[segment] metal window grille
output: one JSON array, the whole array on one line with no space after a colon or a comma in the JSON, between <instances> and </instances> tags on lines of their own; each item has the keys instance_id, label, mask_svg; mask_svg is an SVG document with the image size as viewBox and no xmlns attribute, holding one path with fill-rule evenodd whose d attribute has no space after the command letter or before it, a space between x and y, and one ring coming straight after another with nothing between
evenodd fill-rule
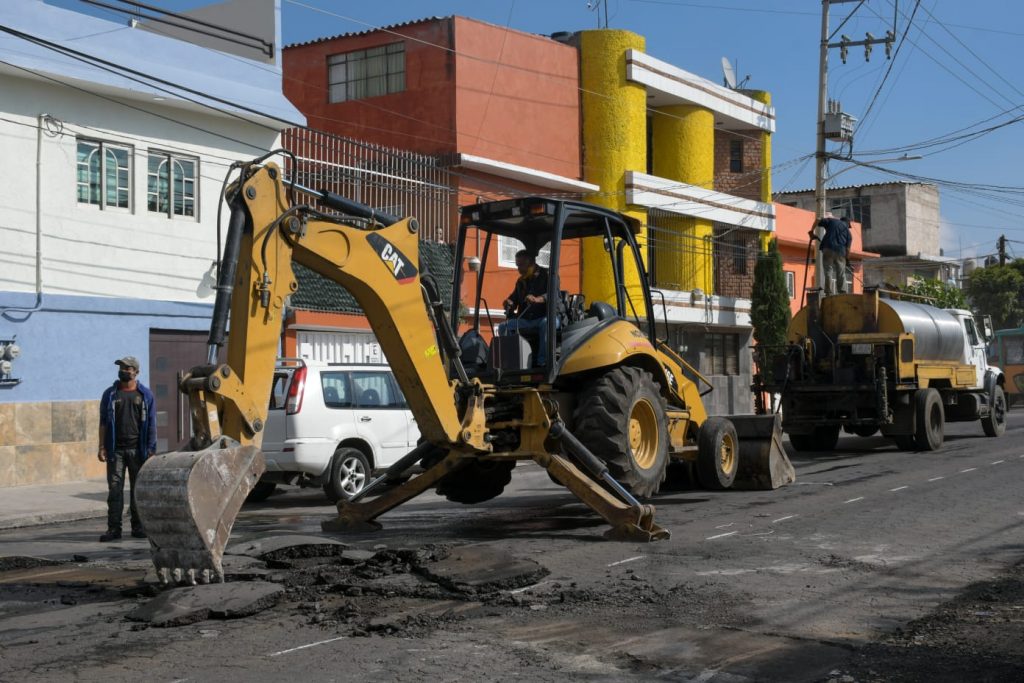
<instances>
[{"instance_id":1,"label":"metal window grille","mask_svg":"<svg viewBox=\"0 0 1024 683\"><path fill-rule=\"evenodd\" d=\"M744 173L744 147L743 140L734 139L730 141L730 172L735 173Z\"/></svg>"},{"instance_id":2,"label":"metal window grille","mask_svg":"<svg viewBox=\"0 0 1024 683\"><path fill-rule=\"evenodd\" d=\"M405 91L405 46L403 41L382 46L328 56L328 80L329 102L335 103L372 97Z\"/></svg>"},{"instance_id":3,"label":"metal window grille","mask_svg":"<svg viewBox=\"0 0 1024 683\"><path fill-rule=\"evenodd\" d=\"M132 147L93 140L79 139L77 143L76 185L77 200L79 203L95 205L102 209L131 209L131 165L133 153Z\"/></svg>"},{"instance_id":4,"label":"metal window grille","mask_svg":"<svg viewBox=\"0 0 1024 683\"><path fill-rule=\"evenodd\" d=\"M148 159L147 188L147 207L149 211L164 214L171 218L178 216L196 219L198 159L159 152L150 151Z\"/></svg>"},{"instance_id":5,"label":"metal window grille","mask_svg":"<svg viewBox=\"0 0 1024 683\"><path fill-rule=\"evenodd\" d=\"M420 224L420 233L423 239L438 242L454 241L456 202L451 172L440 157L422 155L359 141L319 131L292 127L282 132L282 145L296 155L296 166L285 170L299 184L315 189L324 189L375 208L400 216L415 216ZM319 207L325 211L332 211L327 207Z\"/></svg>"},{"instance_id":6,"label":"metal window grille","mask_svg":"<svg viewBox=\"0 0 1024 683\"><path fill-rule=\"evenodd\" d=\"M728 333L706 333L705 341L706 367L709 375L739 375L739 335Z\"/></svg>"}]
</instances>

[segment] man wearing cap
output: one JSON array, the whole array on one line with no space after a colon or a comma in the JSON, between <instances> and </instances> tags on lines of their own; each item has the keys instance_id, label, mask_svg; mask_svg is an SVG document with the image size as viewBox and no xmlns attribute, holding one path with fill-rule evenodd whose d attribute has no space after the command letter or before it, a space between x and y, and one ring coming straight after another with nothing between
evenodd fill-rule
<instances>
[{"instance_id":1,"label":"man wearing cap","mask_svg":"<svg viewBox=\"0 0 1024 683\"><path fill-rule=\"evenodd\" d=\"M155 405L153 393L137 379L140 369L139 361L134 356L126 356L114 362L119 366L118 380L105 390L100 401L98 459L107 464L108 498L108 510L107 531L99 539L104 542L120 539L122 534L123 500L124 479L127 470L130 480L130 505L132 537L146 538L137 510L134 489L139 470L146 458L154 454L156 449Z\"/></svg>"}]
</instances>

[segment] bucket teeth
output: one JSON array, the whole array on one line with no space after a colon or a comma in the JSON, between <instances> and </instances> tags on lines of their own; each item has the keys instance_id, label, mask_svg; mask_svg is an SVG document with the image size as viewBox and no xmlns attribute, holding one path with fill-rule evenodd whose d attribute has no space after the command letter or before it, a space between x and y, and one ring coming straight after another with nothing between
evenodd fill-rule
<instances>
[{"instance_id":1,"label":"bucket teeth","mask_svg":"<svg viewBox=\"0 0 1024 683\"><path fill-rule=\"evenodd\" d=\"M253 445L231 448L214 448L192 452L174 452L149 458L141 470L136 487L136 504L150 540L154 563L161 584L194 584L198 582L224 581L222 557L235 519L244 500L266 469L262 453Z\"/></svg>"}]
</instances>

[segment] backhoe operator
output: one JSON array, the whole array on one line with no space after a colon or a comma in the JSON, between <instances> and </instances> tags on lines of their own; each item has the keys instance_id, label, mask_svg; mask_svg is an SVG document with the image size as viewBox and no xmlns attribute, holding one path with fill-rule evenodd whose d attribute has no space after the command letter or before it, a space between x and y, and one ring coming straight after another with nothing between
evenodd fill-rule
<instances>
[{"instance_id":1,"label":"backhoe operator","mask_svg":"<svg viewBox=\"0 0 1024 683\"><path fill-rule=\"evenodd\" d=\"M536 263L536 256L526 249L517 252L515 258L517 270L520 274L513 291L503 304L509 319L499 327L499 334L508 335L524 332L537 331L538 341L535 366L542 367L546 365L547 339L547 311L546 300L548 289L548 271Z\"/></svg>"}]
</instances>

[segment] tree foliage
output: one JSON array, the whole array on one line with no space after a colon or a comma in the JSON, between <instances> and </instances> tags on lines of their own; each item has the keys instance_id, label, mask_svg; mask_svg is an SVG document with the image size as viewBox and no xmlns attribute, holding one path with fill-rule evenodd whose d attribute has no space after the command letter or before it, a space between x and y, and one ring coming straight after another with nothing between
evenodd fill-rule
<instances>
[{"instance_id":1,"label":"tree foliage","mask_svg":"<svg viewBox=\"0 0 1024 683\"><path fill-rule=\"evenodd\" d=\"M776 241L772 240L767 252L759 255L755 266L751 313L754 341L761 346L780 346L786 343L786 333L791 317L789 295L781 258Z\"/></svg>"},{"instance_id":2,"label":"tree foliage","mask_svg":"<svg viewBox=\"0 0 1024 683\"><path fill-rule=\"evenodd\" d=\"M1019 327L1024 319L1024 303L1021 298L1024 293L1024 261L1018 259L1015 263L1003 266L996 265L978 269L971 274L967 292L977 312L982 315L990 315L996 329L1014 328Z\"/></svg>"},{"instance_id":3,"label":"tree foliage","mask_svg":"<svg viewBox=\"0 0 1024 683\"><path fill-rule=\"evenodd\" d=\"M919 281L906 286L902 291L906 293L930 298L935 306L941 308L954 308L963 309L967 308L966 299L962 290L954 285L947 284L935 279Z\"/></svg>"}]
</instances>

